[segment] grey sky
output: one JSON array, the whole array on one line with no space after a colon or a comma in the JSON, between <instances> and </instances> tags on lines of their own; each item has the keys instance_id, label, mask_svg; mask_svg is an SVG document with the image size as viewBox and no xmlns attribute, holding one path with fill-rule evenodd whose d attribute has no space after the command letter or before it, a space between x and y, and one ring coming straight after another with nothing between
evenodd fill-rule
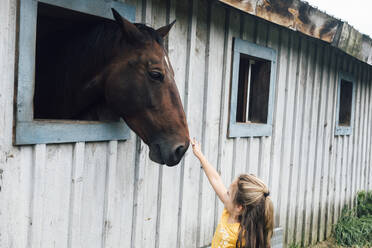
<instances>
[{"instance_id":1,"label":"grey sky","mask_svg":"<svg viewBox=\"0 0 372 248\"><path fill-rule=\"evenodd\" d=\"M352 0L354 1L346 0L306 0L313 6L318 7L318 9L322 10L331 15L337 18L347 22L355 28L362 33L369 35L372 39L372 0Z\"/></svg>"}]
</instances>

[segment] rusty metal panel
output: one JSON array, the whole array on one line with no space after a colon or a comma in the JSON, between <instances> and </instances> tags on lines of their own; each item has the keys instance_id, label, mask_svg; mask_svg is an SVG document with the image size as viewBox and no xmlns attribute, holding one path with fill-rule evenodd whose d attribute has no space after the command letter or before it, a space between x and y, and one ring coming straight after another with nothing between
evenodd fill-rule
<instances>
[{"instance_id":1,"label":"rusty metal panel","mask_svg":"<svg viewBox=\"0 0 372 248\"><path fill-rule=\"evenodd\" d=\"M347 23L343 23L342 27L340 29L340 35L332 43L333 46L337 47L348 54L368 64L372 65L372 39L368 36L363 34L358 31L353 27Z\"/></svg>"},{"instance_id":2,"label":"rusty metal panel","mask_svg":"<svg viewBox=\"0 0 372 248\"><path fill-rule=\"evenodd\" d=\"M248 13L264 19L271 22L302 33L309 36L329 43L350 55L368 64L372 65L372 39L358 31L348 24L321 11L305 2L298 0L218 0L221 2Z\"/></svg>"},{"instance_id":3,"label":"rusty metal panel","mask_svg":"<svg viewBox=\"0 0 372 248\"><path fill-rule=\"evenodd\" d=\"M334 18L304 2L297 0L278 0L274 1L264 0L219 0L222 2L239 9L247 13L252 14L274 23L303 33L310 36L331 43L336 33L337 29L342 23L341 21Z\"/></svg>"}]
</instances>

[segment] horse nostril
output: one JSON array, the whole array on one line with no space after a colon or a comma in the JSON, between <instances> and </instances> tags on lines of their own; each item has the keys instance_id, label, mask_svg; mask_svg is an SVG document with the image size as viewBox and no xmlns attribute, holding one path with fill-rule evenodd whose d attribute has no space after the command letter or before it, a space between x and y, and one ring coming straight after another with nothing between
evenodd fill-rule
<instances>
[{"instance_id":1,"label":"horse nostril","mask_svg":"<svg viewBox=\"0 0 372 248\"><path fill-rule=\"evenodd\" d=\"M168 156L166 160L166 164L169 166L173 166L179 163L179 162L182 158L188 148L188 143L179 143L175 145L174 145L172 149L168 150L169 151ZM166 154L165 152L164 154Z\"/></svg>"},{"instance_id":2,"label":"horse nostril","mask_svg":"<svg viewBox=\"0 0 372 248\"><path fill-rule=\"evenodd\" d=\"M181 158L185 152L187 150L184 148L187 148L183 145L181 145L177 147L175 151L175 155L177 159L177 160Z\"/></svg>"}]
</instances>

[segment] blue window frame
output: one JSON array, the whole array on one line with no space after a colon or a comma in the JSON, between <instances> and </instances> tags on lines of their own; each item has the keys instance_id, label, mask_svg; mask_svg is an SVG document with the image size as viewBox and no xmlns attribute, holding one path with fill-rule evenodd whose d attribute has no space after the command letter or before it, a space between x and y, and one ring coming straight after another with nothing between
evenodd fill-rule
<instances>
[{"instance_id":1,"label":"blue window frame","mask_svg":"<svg viewBox=\"0 0 372 248\"><path fill-rule=\"evenodd\" d=\"M277 52L273 49L236 38L234 40L231 93L230 104L230 112L228 137L246 137L271 136L272 132L272 117L274 98L274 91L275 87Z\"/></svg>"},{"instance_id":2,"label":"blue window frame","mask_svg":"<svg viewBox=\"0 0 372 248\"><path fill-rule=\"evenodd\" d=\"M336 116L335 135L351 135L352 133L354 119L355 93L355 79L351 74L343 72L338 73L338 87L337 106L336 111L337 115Z\"/></svg>"},{"instance_id":3,"label":"blue window frame","mask_svg":"<svg viewBox=\"0 0 372 248\"><path fill-rule=\"evenodd\" d=\"M52 143L58 143L84 141L123 140L128 139L130 135L129 127L122 121L112 122L61 120L34 120L33 100L35 85L35 66L36 44L36 38L38 3L44 3L67 9L89 14L112 19L112 13L111 8L115 8L122 15L132 22L135 21L135 7L130 5L114 1L98 0L76 0L72 1L60 0L20 0L20 13L19 36L18 48L19 54L18 61L17 84L16 89L17 95L16 99L15 129L14 144L18 145L27 144Z\"/></svg>"}]
</instances>

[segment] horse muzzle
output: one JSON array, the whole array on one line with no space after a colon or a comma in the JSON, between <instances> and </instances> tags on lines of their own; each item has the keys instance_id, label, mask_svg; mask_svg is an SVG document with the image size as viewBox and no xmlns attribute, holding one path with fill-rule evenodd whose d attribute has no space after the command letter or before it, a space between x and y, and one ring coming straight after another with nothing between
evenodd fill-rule
<instances>
[{"instance_id":1,"label":"horse muzzle","mask_svg":"<svg viewBox=\"0 0 372 248\"><path fill-rule=\"evenodd\" d=\"M151 160L157 163L161 164L165 164L168 166L174 166L178 164L187 150L189 146L189 142L188 140L185 142L181 142L173 144L171 144L167 142L154 142L149 145L150 151L149 156Z\"/></svg>"}]
</instances>

